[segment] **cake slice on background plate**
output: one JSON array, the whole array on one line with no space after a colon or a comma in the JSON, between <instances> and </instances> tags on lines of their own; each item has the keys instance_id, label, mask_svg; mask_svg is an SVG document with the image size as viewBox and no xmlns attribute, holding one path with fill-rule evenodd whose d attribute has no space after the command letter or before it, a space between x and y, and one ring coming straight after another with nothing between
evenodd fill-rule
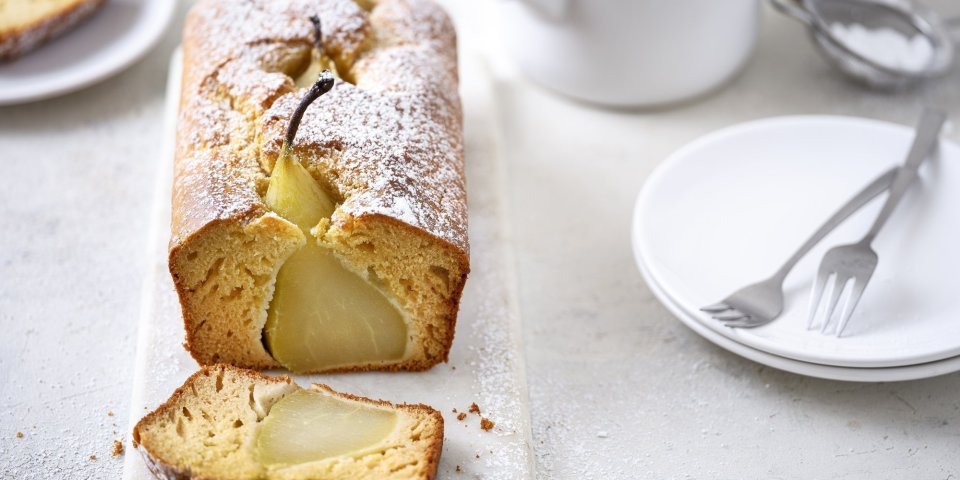
<instances>
[{"instance_id":1,"label":"cake slice on background plate","mask_svg":"<svg viewBox=\"0 0 960 480\"><path fill-rule=\"evenodd\" d=\"M1 0L0 5L0 61L12 60L36 48L50 40L62 34L89 17L105 4L107 0Z\"/></svg>"}]
</instances>

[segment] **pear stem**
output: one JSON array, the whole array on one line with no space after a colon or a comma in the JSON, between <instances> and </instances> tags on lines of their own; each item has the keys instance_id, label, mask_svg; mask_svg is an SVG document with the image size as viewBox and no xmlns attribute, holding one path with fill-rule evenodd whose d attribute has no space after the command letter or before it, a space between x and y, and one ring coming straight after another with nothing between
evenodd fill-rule
<instances>
[{"instance_id":1,"label":"pear stem","mask_svg":"<svg viewBox=\"0 0 960 480\"><path fill-rule=\"evenodd\" d=\"M323 52L322 29L320 17L317 15L313 15L309 17L314 27L315 32L316 36L315 45L321 55Z\"/></svg>"},{"instance_id":2,"label":"pear stem","mask_svg":"<svg viewBox=\"0 0 960 480\"><path fill-rule=\"evenodd\" d=\"M331 90L335 82L333 73L329 70L324 70L320 74L318 79L308 90L301 100L297 108L291 117L287 127L282 150L285 153L292 144L295 138L304 114L309 105L321 96Z\"/></svg>"}]
</instances>

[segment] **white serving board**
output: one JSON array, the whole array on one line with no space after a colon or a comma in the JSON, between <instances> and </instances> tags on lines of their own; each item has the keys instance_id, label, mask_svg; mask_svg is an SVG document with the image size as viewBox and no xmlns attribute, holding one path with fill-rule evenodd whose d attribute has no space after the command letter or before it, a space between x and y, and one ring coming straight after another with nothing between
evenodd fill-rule
<instances>
[{"instance_id":1,"label":"white serving board","mask_svg":"<svg viewBox=\"0 0 960 480\"><path fill-rule=\"evenodd\" d=\"M513 266L505 241L507 237L501 163L491 78L487 65L478 55L463 55L461 69L461 89L464 105L472 271L465 287L450 361L426 372L362 373L296 376L298 383L322 382L344 392L396 402L425 403L439 410L445 419L445 436L438 479L533 479L533 462L527 396ZM181 73L179 51L172 58L167 94L166 141L155 200L152 243L149 247L148 275L144 286L138 340L130 426L169 397L178 386L200 367L183 348L184 332L178 301L166 266L170 218L170 196L175 122ZM139 453L130 448L125 458L124 480L152 479ZM465 411L474 401L496 425L490 433L480 429L478 415L469 415L465 421L458 421L452 410Z\"/></svg>"}]
</instances>

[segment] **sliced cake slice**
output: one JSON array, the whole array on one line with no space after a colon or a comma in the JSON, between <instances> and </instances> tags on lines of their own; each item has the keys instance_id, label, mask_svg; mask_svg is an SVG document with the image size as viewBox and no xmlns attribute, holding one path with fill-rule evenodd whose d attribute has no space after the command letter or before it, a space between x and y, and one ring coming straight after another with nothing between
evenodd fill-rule
<instances>
[{"instance_id":1,"label":"sliced cake slice","mask_svg":"<svg viewBox=\"0 0 960 480\"><path fill-rule=\"evenodd\" d=\"M204 367L192 376L162 405L139 421L133 431L134 444L143 456L149 469L160 479L242 480L247 479L296 479L350 480L434 479L443 441L443 420L439 412L425 405L398 405L337 392L322 384L302 389L288 377L271 377L252 371L224 365Z\"/></svg>"}]
</instances>

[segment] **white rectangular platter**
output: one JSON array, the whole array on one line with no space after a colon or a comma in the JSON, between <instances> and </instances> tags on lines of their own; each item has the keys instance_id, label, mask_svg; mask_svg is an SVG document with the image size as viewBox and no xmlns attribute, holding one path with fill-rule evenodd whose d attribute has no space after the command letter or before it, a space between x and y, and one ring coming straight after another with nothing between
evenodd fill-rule
<instances>
[{"instance_id":1,"label":"white rectangular platter","mask_svg":"<svg viewBox=\"0 0 960 480\"><path fill-rule=\"evenodd\" d=\"M449 361L426 372L329 374L295 377L301 385L319 381L341 391L394 402L425 403L441 411L445 420L445 436L438 479L533 479L533 467L527 396L513 266L506 243L507 234L503 200L502 171L490 70L478 55L465 55L461 60L461 91L464 103L471 255L472 270L463 295L455 339ZM173 56L168 83L165 143L155 199L152 243L149 247L148 277L144 284L131 412L130 429L145 414L163 402L199 366L183 348L184 330L178 302L167 267L173 147L181 71L179 51ZM124 480L147 480L152 478L138 452L132 450L125 456ZM452 410L465 411L476 402L483 414L497 425L490 431L481 430L479 415L470 415L462 422Z\"/></svg>"}]
</instances>

